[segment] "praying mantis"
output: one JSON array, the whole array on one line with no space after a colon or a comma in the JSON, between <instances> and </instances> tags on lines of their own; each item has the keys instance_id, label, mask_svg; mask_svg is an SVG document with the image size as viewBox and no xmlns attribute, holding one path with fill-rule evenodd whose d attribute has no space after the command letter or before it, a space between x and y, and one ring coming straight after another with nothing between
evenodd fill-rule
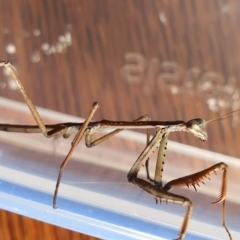
<instances>
[{"instance_id":1,"label":"praying mantis","mask_svg":"<svg viewBox=\"0 0 240 240\"><path fill-rule=\"evenodd\" d=\"M71 144L71 147L60 167L53 198L53 208L57 208L57 195L63 171L67 164L74 150L85 135L85 143L88 148L93 147L108 139L126 129L146 129L147 133L147 143L145 148L137 159L128 173L127 177L129 182L154 196L157 202L165 201L171 203L177 203L181 204L187 208L179 234L177 239L182 240L186 234L193 207L193 203L186 197L169 192L175 187L192 186L196 189L196 185L202 182L212 174L221 170L223 171L219 197L213 204L223 202L222 213L222 223L230 239L232 239L231 234L226 225L226 200L228 176L228 164L221 162L199 172L173 180L163 185L162 180L162 174L168 138L171 132L183 131L188 132L203 141L207 141L208 137L205 127L209 123L216 120L225 118L234 112L239 111L239 109L230 113L223 115L218 118L207 121L199 118L186 121L170 121L166 122L160 121L152 121L148 115L145 115L132 121L116 121L104 120L93 122L91 121L95 113L99 106L97 102L94 103L85 121L81 123L63 123L48 125L44 124L35 106L28 95L13 66L7 61L0 62L0 67L5 67L16 83L35 120L38 125L26 125L0 124L0 130L10 132L33 133L40 133L49 138L57 136L62 136L67 139L71 134L76 134ZM156 149L158 151L154 179L150 179L148 167L148 159ZM148 181L138 177L138 173L142 165L146 164L147 176ZM93 139L93 134L104 130L112 130L98 139ZM150 138L150 128L155 130L154 135Z\"/></svg>"}]
</instances>

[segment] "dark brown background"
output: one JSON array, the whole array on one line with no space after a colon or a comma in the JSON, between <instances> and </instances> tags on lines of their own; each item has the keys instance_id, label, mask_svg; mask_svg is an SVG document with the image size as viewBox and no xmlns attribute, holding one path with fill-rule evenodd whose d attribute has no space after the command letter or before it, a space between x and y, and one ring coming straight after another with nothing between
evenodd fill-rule
<instances>
[{"instance_id":1,"label":"dark brown background","mask_svg":"<svg viewBox=\"0 0 240 240\"><path fill-rule=\"evenodd\" d=\"M239 27L240 15L240 4L237 0L227 1L214 0L194 1L126 0L72 0L16 1L0 0L0 60L8 60L15 65L22 81L33 101L36 105L57 111L83 117L89 112L93 101L98 101L102 107L95 114L95 119L131 120L148 113L155 120L188 120L192 118L200 117L208 120L235 109L240 108L240 91L239 87L240 65L240 31ZM225 121L212 123L208 126L209 141L204 143L186 133L172 134L172 140L233 156L240 157L238 130L240 125L239 116ZM22 97L18 91L12 89L10 79L0 72L0 96L22 101ZM10 54L8 48L10 43L16 47L16 52ZM128 53L134 53L134 59L130 60L125 58ZM43 49L44 43L48 44L48 48ZM136 55L138 60L142 62L142 67L136 60ZM27 235L23 232L22 240Z\"/></svg>"}]
</instances>

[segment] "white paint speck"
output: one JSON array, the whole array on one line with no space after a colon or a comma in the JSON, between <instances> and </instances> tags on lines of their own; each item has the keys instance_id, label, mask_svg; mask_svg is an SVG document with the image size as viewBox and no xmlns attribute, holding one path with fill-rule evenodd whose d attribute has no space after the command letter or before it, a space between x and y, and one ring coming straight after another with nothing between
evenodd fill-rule
<instances>
[{"instance_id":1,"label":"white paint speck","mask_svg":"<svg viewBox=\"0 0 240 240\"><path fill-rule=\"evenodd\" d=\"M166 19L165 13L161 12L159 14L159 18L161 22L165 25L167 24L167 17Z\"/></svg>"},{"instance_id":2,"label":"white paint speck","mask_svg":"<svg viewBox=\"0 0 240 240\"><path fill-rule=\"evenodd\" d=\"M213 111L214 112L220 111L219 110L219 108L217 100L214 98L209 98L207 101L207 102L209 109Z\"/></svg>"},{"instance_id":3,"label":"white paint speck","mask_svg":"<svg viewBox=\"0 0 240 240\"><path fill-rule=\"evenodd\" d=\"M54 46L49 46L49 48L43 52L46 53L44 54L49 55L55 53L55 49Z\"/></svg>"},{"instance_id":4,"label":"white paint speck","mask_svg":"<svg viewBox=\"0 0 240 240\"><path fill-rule=\"evenodd\" d=\"M54 45L50 46L48 46L50 47L45 50L44 51L45 54L47 55L54 54L56 51L56 49Z\"/></svg>"},{"instance_id":5,"label":"white paint speck","mask_svg":"<svg viewBox=\"0 0 240 240\"><path fill-rule=\"evenodd\" d=\"M175 86L171 86L171 93L175 95L175 94L179 93L179 91L178 87Z\"/></svg>"},{"instance_id":6,"label":"white paint speck","mask_svg":"<svg viewBox=\"0 0 240 240\"><path fill-rule=\"evenodd\" d=\"M41 35L41 31L38 29L34 29L33 31L33 35L36 36L40 36Z\"/></svg>"},{"instance_id":7,"label":"white paint speck","mask_svg":"<svg viewBox=\"0 0 240 240\"><path fill-rule=\"evenodd\" d=\"M202 90L208 90L212 88L212 82L208 81L205 81L201 86Z\"/></svg>"},{"instance_id":8,"label":"white paint speck","mask_svg":"<svg viewBox=\"0 0 240 240\"><path fill-rule=\"evenodd\" d=\"M66 32L65 35L65 39L69 46L70 44L71 46L72 41L71 34L70 32Z\"/></svg>"},{"instance_id":9,"label":"white paint speck","mask_svg":"<svg viewBox=\"0 0 240 240\"><path fill-rule=\"evenodd\" d=\"M50 45L49 43L43 43L41 46L41 50L47 55L58 53L62 53L66 52L67 47L71 45L72 45L72 38L71 33L70 31L66 31L63 35L59 35L58 37L58 41L54 44Z\"/></svg>"},{"instance_id":10,"label":"white paint speck","mask_svg":"<svg viewBox=\"0 0 240 240\"><path fill-rule=\"evenodd\" d=\"M71 33L68 31L63 35L61 35L58 37L58 41L61 43L66 43L67 45L71 45L72 41Z\"/></svg>"},{"instance_id":11,"label":"white paint speck","mask_svg":"<svg viewBox=\"0 0 240 240\"><path fill-rule=\"evenodd\" d=\"M14 54L16 52L16 48L14 44L8 44L5 49L7 50L5 51L9 54Z\"/></svg>"},{"instance_id":12,"label":"white paint speck","mask_svg":"<svg viewBox=\"0 0 240 240\"><path fill-rule=\"evenodd\" d=\"M49 44L48 43L44 43L41 45L41 49L44 51L47 51L49 48Z\"/></svg>"},{"instance_id":13,"label":"white paint speck","mask_svg":"<svg viewBox=\"0 0 240 240\"><path fill-rule=\"evenodd\" d=\"M32 54L30 59L31 59L32 62L39 62L41 58L40 59L40 55L38 51L34 51L36 52L32 52L34 53Z\"/></svg>"}]
</instances>

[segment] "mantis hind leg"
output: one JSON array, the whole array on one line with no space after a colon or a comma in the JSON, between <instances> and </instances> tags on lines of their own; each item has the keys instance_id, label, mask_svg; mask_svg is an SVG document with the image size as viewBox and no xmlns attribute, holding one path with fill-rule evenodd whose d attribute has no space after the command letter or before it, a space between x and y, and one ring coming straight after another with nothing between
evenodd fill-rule
<instances>
[{"instance_id":1,"label":"mantis hind leg","mask_svg":"<svg viewBox=\"0 0 240 240\"><path fill-rule=\"evenodd\" d=\"M57 208L56 203L56 202L58 191L59 186L62 175L62 173L70 158L74 150L77 146L79 142L80 142L86 131L87 127L93 116L99 106L100 105L96 102L95 102L92 107L92 108L87 117L81 126L74 138L71 144L71 147L67 155L61 165L60 168L57 181L56 184L53 200L53 208Z\"/></svg>"},{"instance_id":2,"label":"mantis hind leg","mask_svg":"<svg viewBox=\"0 0 240 240\"><path fill-rule=\"evenodd\" d=\"M41 130L41 131L45 137L49 137L45 126L41 117L32 101L29 96L19 78L16 71L12 65L8 62L7 61L5 62L0 62L0 67L5 67L6 69L12 77L15 82L17 85L22 95L30 110L36 122Z\"/></svg>"}]
</instances>

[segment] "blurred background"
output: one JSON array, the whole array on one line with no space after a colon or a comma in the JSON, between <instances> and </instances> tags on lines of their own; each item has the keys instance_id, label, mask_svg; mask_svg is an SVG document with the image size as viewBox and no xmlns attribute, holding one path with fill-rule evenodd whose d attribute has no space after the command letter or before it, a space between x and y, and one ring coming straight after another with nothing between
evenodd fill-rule
<instances>
[{"instance_id":1,"label":"blurred background","mask_svg":"<svg viewBox=\"0 0 240 240\"><path fill-rule=\"evenodd\" d=\"M187 1L131 0L72 0L14 1L0 0L0 61L8 60L15 66L22 82L35 104L42 107L76 116L85 117L89 111L94 101L99 101L100 107L94 116L95 120L107 119L114 120L132 120L148 113L155 120L168 121L201 118L208 120L240 108L240 85L239 81L240 71L240 31L239 27L240 15L240 5L237 0ZM230 119L211 123L208 127L209 141L204 143L184 132L171 135L172 140L235 157L240 157L238 130L240 125L240 114L236 114ZM65 230L9 213L1 211L1 228L0 239L54 239L62 238L67 239L93 239ZM0 73L0 96L22 102L22 97L13 81L3 69ZM40 231L46 235L39 238L36 233Z\"/></svg>"}]
</instances>

